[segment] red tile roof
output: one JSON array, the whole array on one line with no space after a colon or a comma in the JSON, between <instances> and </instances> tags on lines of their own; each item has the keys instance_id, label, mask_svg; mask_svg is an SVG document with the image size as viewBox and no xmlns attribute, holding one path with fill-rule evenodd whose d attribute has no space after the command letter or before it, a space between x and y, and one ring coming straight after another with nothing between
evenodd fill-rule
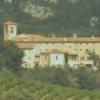
<instances>
[{"instance_id":1,"label":"red tile roof","mask_svg":"<svg viewBox=\"0 0 100 100\"><path fill-rule=\"evenodd\" d=\"M16 43L17 46L22 49L30 49L34 48L35 44L34 46L34 43Z\"/></svg>"},{"instance_id":2,"label":"red tile roof","mask_svg":"<svg viewBox=\"0 0 100 100\"><path fill-rule=\"evenodd\" d=\"M36 43L41 42L55 42L53 43L60 42L100 42L100 37L46 37L41 35L27 34L23 34L16 36L13 40L13 41L18 42L38 42Z\"/></svg>"},{"instance_id":3,"label":"red tile roof","mask_svg":"<svg viewBox=\"0 0 100 100\"><path fill-rule=\"evenodd\" d=\"M39 41L43 41L47 38L41 35L29 34L20 34L22 35L18 35L14 38L12 40L16 42L32 42Z\"/></svg>"}]
</instances>

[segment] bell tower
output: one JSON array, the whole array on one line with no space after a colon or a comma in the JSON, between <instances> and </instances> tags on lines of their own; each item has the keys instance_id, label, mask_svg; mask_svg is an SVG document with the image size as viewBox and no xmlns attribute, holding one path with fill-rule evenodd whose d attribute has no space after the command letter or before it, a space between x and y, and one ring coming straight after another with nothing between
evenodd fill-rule
<instances>
[{"instance_id":1,"label":"bell tower","mask_svg":"<svg viewBox=\"0 0 100 100\"><path fill-rule=\"evenodd\" d=\"M17 23L13 22L5 22L4 25L4 39L5 41L10 40L12 40L17 34Z\"/></svg>"}]
</instances>

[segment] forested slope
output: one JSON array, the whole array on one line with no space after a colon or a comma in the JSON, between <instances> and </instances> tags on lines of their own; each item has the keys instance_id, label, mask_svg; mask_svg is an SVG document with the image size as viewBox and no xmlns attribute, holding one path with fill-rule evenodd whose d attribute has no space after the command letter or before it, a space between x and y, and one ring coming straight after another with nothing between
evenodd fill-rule
<instances>
[{"instance_id":1,"label":"forested slope","mask_svg":"<svg viewBox=\"0 0 100 100\"><path fill-rule=\"evenodd\" d=\"M34 33L36 32L48 34L58 34L63 35L76 33L79 34L100 34L100 12L100 0L0 0L0 22L2 26L3 22L4 22L9 20L18 22L19 29L19 33L23 32L28 33Z\"/></svg>"}]
</instances>

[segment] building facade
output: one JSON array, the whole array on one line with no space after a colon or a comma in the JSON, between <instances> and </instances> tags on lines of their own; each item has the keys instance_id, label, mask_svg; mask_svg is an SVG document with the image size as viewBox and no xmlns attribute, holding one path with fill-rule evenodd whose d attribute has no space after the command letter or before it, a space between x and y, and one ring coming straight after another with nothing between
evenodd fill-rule
<instances>
[{"instance_id":1,"label":"building facade","mask_svg":"<svg viewBox=\"0 0 100 100\"><path fill-rule=\"evenodd\" d=\"M19 34L18 36L17 28L17 24L14 22L8 22L4 23L4 40L6 41L10 40L14 42L18 47L23 49L24 53L23 62L23 67L28 68L33 68L35 66L43 66L41 67L48 66L59 66L57 65L64 66L66 64L70 64L68 65L74 67L80 64L88 64L93 65L93 61L88 60L88 53L89 51L94 52L98 55L100 55L100 37L93 36L89 37L79 37L76 35L71 36L73 37L48 37L40 35L32 34L26 33L28 34Z\"/></svg>"}]
</instances>

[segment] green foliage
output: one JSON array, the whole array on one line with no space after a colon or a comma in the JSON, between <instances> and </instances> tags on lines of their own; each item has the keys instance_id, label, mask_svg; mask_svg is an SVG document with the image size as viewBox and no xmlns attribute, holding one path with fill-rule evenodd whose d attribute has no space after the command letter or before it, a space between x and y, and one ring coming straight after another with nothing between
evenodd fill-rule
<instances>
[{"instance_id":1,"label":"green foliage","mask_svg":"<svg viewBox=\"0 0 100 100\"><path fill-rule=\"evenodd\" d=\"M78 78L78 82L80 86L80 88L82 88L91 89L96 88L96 82L95 75L92 71L88 70L85 68L81 68L80 70L79 68Z\"/></svg>"},{"instance_id":2,"label":"green foliage","mask_svg":"<svg viewBox=\"0 0 100 100\"><path fill-rule=\"evenodd\" d=\"M23 75L25 78L36 80L44 81L48 83L56 84L64 86L78 88L87 89L91 90L89 89L98 89L96 88L100 86L96 81L96 76L97 78L96 73L98 73L92 70L93 69L85 68L80 68L76 70L77 69L68 68L70 67L66 68L62 68L48 67L43 68L39 67L37 68L36 68L29 70L25 70L23 73Z\"/></svg>"},{"instance_id":3,"label":"green foliage","mask_svg":"<svg viewBox=\"0 0 100 100\"><path fill-rule=\"evenodd\" d=\"M56 0L59 2L57 3L51 3L50 0L12 0L12 3L6 2L4 2L8 0L1 0L0 7L1 10L0 11L1 16L0 17L0 24L4 24L2 23L9 20L15 21L19 23L19 32L37 32L49 34L53 34L54 33L58 35L63 35L76 33L81 35L96 34L98 35L100 30L100 15L99 11L100 7L100 1L98 0L66 0L60 1L62 0ZM29 6L29 5L25 3L27 3L27 1L34 5L38 5L44 7L49 7L52 11L54 14L54 15L47 18L48 19L41 20L37 17L38 18L34 18L29 14L25 13L24 6L25 5ZM38 16L42 14L43 13L36 15ZM31 9L33 7L30 7L30 11ZM33 15L35 15L34 13ZM96 17L96 21L95 19ZM36 9L35 10L36 12Z\"/></svg>"},{"instance_id":4,"label":"green foliage","mask_svg":"<svg viewBox=\"0 0 100 100\"><path fill-rule=\"evenodd\" d=\"M10 42L2 42L1 40L0 47L0 68L3 69L1 68L6 68L10 69L14 71L16 71L20 69L21 71L21 66L23 54L22 50L17 47L14 43Z\"/></svg>"},{"instance_id":5,"label":"green foliage","mask_svg":"<svg viewBox=\"0 0 100 100\"><path fill-rule=\"evenodd\" d=\"M99 100L100 98L100 90L91 91L87 90L83 90L72 88L67 88L62 86L56 85L52 85L52 84L39 81L32 80L28 78L23 77L21 76L19 77L15 75L11 72L7 70L0 72L0 99L3 100Z\"/></svg>"}]
</instances>

